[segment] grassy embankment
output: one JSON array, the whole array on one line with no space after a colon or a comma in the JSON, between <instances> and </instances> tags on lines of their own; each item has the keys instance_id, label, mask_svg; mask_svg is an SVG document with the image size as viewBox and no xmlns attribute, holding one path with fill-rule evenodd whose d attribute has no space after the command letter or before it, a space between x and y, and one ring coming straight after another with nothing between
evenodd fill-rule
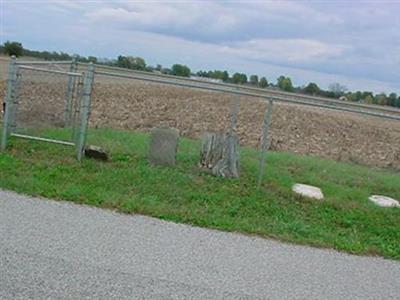
<instances>
[{"instance_id":1,"label":"grassy embankment","mask_svg":"<svg viewBox=\"0 0 400 300\"><path fill-rule=\"evenodd\" d=\"M74 149L57 145L18 140L13 140L7 153L0 154L0 187L23 193L113 209L128 213L140 213L164 219L207 227L258 235L303 244L332 248L358 254L375 254L390 258L400 259L400 208L379 208L368 201L369 194L382 194L400 199L400 173L375 169L316 158L284 153L268 153L265 176L261 190L256 189L256 181L259 155L255 149L241 148L241 179L237 180L216 178L201 171L197 167L199 156L199 143L192 140L182 139L179 146L178 165L174 168L151 167L146 158L148 135L135 132L101 129L90 131L89 142L107 148L111 155L111 162L102 162L86 159L82 165L75 161ZM303 199L291 193L291 187L295 182L316 185L322 188L327 200L322 202ZM63 137L66 131L47 132L51 136Z\"/></svg>"}]
</instances>

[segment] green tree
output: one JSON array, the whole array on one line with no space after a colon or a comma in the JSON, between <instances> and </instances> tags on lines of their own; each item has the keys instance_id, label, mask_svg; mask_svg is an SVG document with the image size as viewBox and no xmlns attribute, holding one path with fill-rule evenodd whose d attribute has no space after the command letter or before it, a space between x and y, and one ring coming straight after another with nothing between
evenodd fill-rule
<instances>
[{"instance_id":1,"label":"green tree","mask_svg":"<svg viewBox=\"0 0 400 300\"><path fill-rule=\"evenodd\" d=\"M400 96L396 101L394 106L400 108Z\"/></svg>"},{"instance_id":2,"label":"green tree","mask_svg":"<svg viewBox=\"0 0 400 300\"><path fill-rule=\"evenodd\" d=\"M345 86L338 83L333 83L329 85L329 90L338 98L344 95L347 90L348 90Z\"/></svg>"},{"instance_id":3,"label":"green tree","mask_svg":"<svg viewBox=\"0 0 400 300\"><path fill-rule=\"evenodd\" d=\"M4 51L7 55L11 56L14 55L17 57L21 56L22 55L24 50L22 44L18 42L14 42L6 41L3 46L4 47Z\"/></svg>"},{"instance_id":4,"label":"green tree","mask_svg":"<svg viewBox=\"0 0 400 300\"><path fill-rule=\"evenodd\" d=\"M362 99L366 99L366 97L371 96L373 99L373 93L369 91L366 91L362 92L361 100Z\"/></svg>"},{"instance_id":5,"label":"green tree","mask_svg":"<svg viewBox=\"0 0 400 300\"><path fill-rule=\"evenodd\" d=\"M232 77L232 79L233 83L238 84L243 84L247 83L247 75L243 73L234 73Z\"/></svg>"},{"instance_id":6,"label":"green tree","mask_svg":"<svg viewBox=\"0 0 400 300\"><path fill-rule=\"evenodd\" d=\"M146 63L144 59L140 57L126 56L119 55L117 59L117 66L124 68L127 68L137 70L146 70Z\"/></svg>"},{"instance_id":7,"label":"green tree","mask_svg":"<svg viewBox=\"0 0 400 300\"><path fill-rule=\"evenodd\" d=\"M277 79L277 84L279 88L285 91L292 92L294 89L291 79L289 77L281 76Z\"/></svg>"},{"instance_id":8,"label":"green tree","mask_svg":"<svg viewBox=\"0 0 400 300\"><path fill-rule=\"evenodd\" d=\"M127 68L131 69L132 68L130 60L125 56L119 55L117 59L117 62L116 63L118 67Z\"/></svg>"},{"instance_id":9,"label":"green tree","mask_svg":"<svg viewBox=\"0 0 400 300\"><path fill-rule=\"evenodd\" d=\"M190 77L191 73L191 72L190 68L185 65L178 64L174 64L171 69L171 74L173 75L186 77Z\"/></svg>"},{"instance_id":10,"label":"green tree","mask_svg":"<svg viewBox=\"0 0 400 300\"><path fill-rule=\"evenodd\" d=\"M368 94L364 99L365 103L369 104L373 104L374 102L374 97L370 94Z\"/></svg>"},{"instance_id":11,"label":"green tree","mask_svg":"<svg viewBox=\"0 0 400 300\"><path fill-rule=\"evenodd\" d=\"M379 94L375 96L375 100L376 104L383 105L387 105L387 97L385 93L380 93L382 94Z\"/></svg>"},{"instance_id":12,"label":"green tree","mask_svg":"<svg viewBox=\"0 0 400 300\"><path fill-rule=\"evenodd\" d=\"M140 57L135 57L129 56L128 58L131 64L131 68L135 70L146 70L146 63L144 59Z\"/></svg>"},{"instance_id":13,"label":"green tree","mask_svg":"<svg viewBox=\"0 0 400 300\"><path fill-rule=\"evenodd\" d=\"M250 78L250 83L253 85L257 86L259 83L259 79L257 75L251 75Z\"/></svg>"},{"instance_id":14,"label":"green tree","mask_svg":"<svg viewBox=\"0 0 400 300\"><path fill-rule=\"evenodd\" d=\"M360 91L356 91L358 92L355 92L353 97L353 101L359 102L362 98L362 92Z\"/></svg>"},{"instance_id":15,"label":"green tree","mask_svg":"<svg viewBox=\"0 0 400 300\"><path fill-rule=\"evenodd\" d=\"M266 78L265 77L261 77L261 79L259 81L259 86L262 88L266 88L268 86L268 82Z\"/></svg>"},{"instance_id":16,"label":"green tree","mask_svg":"<svg viewBox=\"0 0 400 300\"><path fill-rule=\"evenodd\" d=\"M320 89L316 83L311 82L304 88L304 92L307 94L314 95L318 95L320 91Z\"/></svg>"},{"instance_id":17,"label":"green tree","mask_svg":"<svg viewBox=\"0 0 400 300\"><path fill-rule=\"evenodd\" d=\"M259 81L259 87L264 88L268 87L269 85L269 83L267 79L265 78L267 77L261 77Z\"/></svg>"},{"instance_id":18,"label":"green tree","mask_svg":"<svg viewBox=\"0 0 400 300\"><path fill-rule=\"evenodd\" d=\"M357 102L359 99L357 93L355 93L349 92L345 94L346 99L347 99L352 102Z\"/></svg>"},{"instance_id":19,"label":"green tree","mask_svg":"<svg viewBox=\"0 0 400 300\"><path fill-rule=\"evenodd\" d=\"M227 82L229 79L229 75L228 70L227 72L226 70L222 72L222 78L221 76L222 81Z\"/></svg>"},{"instance_id":20,"label":"green tree","mask_svg":"<svg viewBox=\"0 0 400 300\"><path fill-rule=\"evenodd\" d=\"M88 56L87 60L90 62L95 63L99 62L98 61L98 59L96 57L92 56Z\"/></svg>"},{"instance_id":21,"label":"green tree","mask_svg":"<svg viewBox=\"0 0 400 300\"><path fill-rule=\"evenodd\" d=\"M388 99L388 105L392 106L396 106L396 102L398 97L396 93L390 93Z\"/></svg>"}]
</instances>

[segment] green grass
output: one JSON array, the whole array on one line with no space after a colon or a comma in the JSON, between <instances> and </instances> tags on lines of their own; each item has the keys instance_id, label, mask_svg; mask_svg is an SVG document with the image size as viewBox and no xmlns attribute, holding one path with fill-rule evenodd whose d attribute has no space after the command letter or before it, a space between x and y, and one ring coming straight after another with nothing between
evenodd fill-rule
<instances>
[{"instance_id":1,"label":"green grass","mask_svg":"<svg viewBox=\"0 0 400 300\"><path fill-rule=\"evenodd\" d=\"M237 180L216 178L198 169L199 143L188 139L181 139L178 156L178 165L174 168L151 167L146 158L148 135L135 132L104 129L93 130L89 132L88 142L108 149L111 155L111 161L103 162L87 159L81 165L75 161L74 149L57 145L13 139L7 153L0 154L0 187L32 195L37 195L118 210L122 212L143 214L169 220L225 230L276 238L281 240L321 247L327 247L358 254L372 254L400 260L400 209L378 207L368 201L369 194L382 194L400 199L400 174L393 171L376 169L322 159L285 153L268 153L264 180L261 190L256 188L259 155L255 149L241 148L241 178ZM303 199L291 193L291 187L295 182L315 185L321 187L327 199L322 202ZM54 137L66 136L66 131L47 132Z\"/></svg>"}]
</instances>

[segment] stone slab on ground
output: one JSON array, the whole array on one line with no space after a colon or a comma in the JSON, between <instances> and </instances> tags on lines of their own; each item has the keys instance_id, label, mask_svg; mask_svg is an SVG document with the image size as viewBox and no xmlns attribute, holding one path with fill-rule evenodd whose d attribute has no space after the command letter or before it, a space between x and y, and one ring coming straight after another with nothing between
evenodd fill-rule
<instances>
[{"instance_id":1,"label":"stone slab on ground","mask_svg":"<svg viewBox=\"0 0 400 300\"><path fill-rule=\"evenodd\" d=\"M384 207L400 207L400 205L399 201L389 197L380 195L373 195L369 197L369 200L379 206Z\"/></svg>"},{"instance_id":2,"label":"stone slab on ground","mask_svg":"<svg viewBox=\"0 0 400 300\"><path fill-rule=\"evenodd\" d=\"M305 197L311 198L313 199L322 200L324 197L322 192L320 188L313 186L302 184L295 184L294 186L293 184L292 190L296 193Z\"/></svg>"},{"instance_id":3,"label":"stone slab on ground","mask_svg":"<svg viewBox=\"0 0 400 300\"><path fill-rule=\"evenodd\" d=\"M85 147L84 153L86 157L92 158L100 160L107 161L108 159L108 155L106 151L98 146L88 145L89 146Z\"/></svg>"},{"instance_id":4,"label":"stone slab on ground","mask_svg":"<svg viewBox=\"0 0 400 300\"><path fill-rule=\"evenodd\" d=\"M152 130L150 139L149 156L150 163L153 165L170 166L174 166L176 163L176 157L179 138L179 133L177 129L171 128L166 127L164 128L156 128Z\"/></svg>"}]
</instances>

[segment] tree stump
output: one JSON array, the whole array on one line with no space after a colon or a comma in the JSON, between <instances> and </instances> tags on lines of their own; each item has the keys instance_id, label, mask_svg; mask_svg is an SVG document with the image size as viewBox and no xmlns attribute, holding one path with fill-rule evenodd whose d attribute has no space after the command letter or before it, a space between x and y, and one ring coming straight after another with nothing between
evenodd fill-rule
<instances>
[{"instance_id":1,"label":"tree stump","mask_svg":"<svg viewBox=\"0 0 400 300\"><path fill-rule=\"evenodd\" d=\"M204 133L202 143L200 157L200 166L209 170L210 170L213 175L229 178L239 178L239 161L238 138L235 134L213 133Z\"/></svg>"}]
</instances>

